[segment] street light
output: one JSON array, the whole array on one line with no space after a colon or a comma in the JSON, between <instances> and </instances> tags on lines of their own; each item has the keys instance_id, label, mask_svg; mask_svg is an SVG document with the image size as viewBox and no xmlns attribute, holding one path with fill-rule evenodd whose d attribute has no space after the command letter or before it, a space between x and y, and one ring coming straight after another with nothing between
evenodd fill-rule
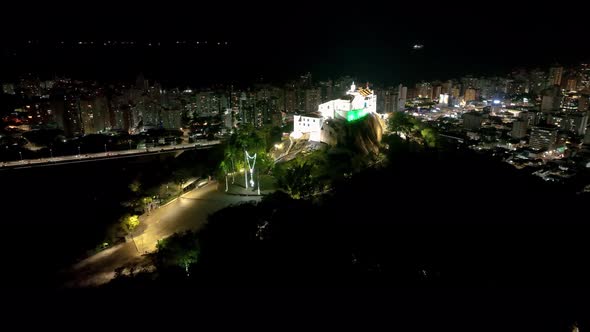
<instances>
[{"instance_id":1,"label":"street light","mask_svg":"<svg viewBox=\"0 0 590 332\"><path fill-rule=\"evenodd\" d=\"M19 150L20 160L23 161L22 152L20 151Z\"/></svg>"},{"instance_id":2,"label":"street light","mask_svg":"<svg viewBox=\"0 0 590 332\"><path fill-rule=\"evenodd\" d=\"M104 144L105 154L108 152L107 149L107 144L106 143Z\"/></svg>"},{"instance_id":3,"label":"street light","mask_svg":"<svg viewBox=\"0 0 590 332\"><path fill-rule=\"evenodd\" d=\"M50 149L50 158L53 158L52 150L50 147L49 151Z\"/></svg>"},{"instance_id":4,"label":"street light","mask_svg":"<svg viewBox=\"0 0 590 332\"><path fill-rule=\"evenodd\" d=\"M81 148L79 145L78 147L78 157L80 157L81 152Z\"/></svg>"}]
</instances>

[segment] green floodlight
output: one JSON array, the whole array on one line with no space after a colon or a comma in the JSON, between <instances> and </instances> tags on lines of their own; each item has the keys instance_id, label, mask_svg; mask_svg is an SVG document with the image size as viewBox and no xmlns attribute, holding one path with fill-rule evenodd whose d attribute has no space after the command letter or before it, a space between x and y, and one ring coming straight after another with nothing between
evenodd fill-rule
<instances>
[{"instance_id":1,"label":"green floodlight","mask_svg":"<svg viewBox=\"0 0 590 332\"><path fill-rule=\"evenodd\" d=\"M359 109L355 110L352 110L348 112L347 111L346 118L349 123L350 122L355 121L364 117L368 114L368 111L364 109Z\"/></svg>"}]
</instances>

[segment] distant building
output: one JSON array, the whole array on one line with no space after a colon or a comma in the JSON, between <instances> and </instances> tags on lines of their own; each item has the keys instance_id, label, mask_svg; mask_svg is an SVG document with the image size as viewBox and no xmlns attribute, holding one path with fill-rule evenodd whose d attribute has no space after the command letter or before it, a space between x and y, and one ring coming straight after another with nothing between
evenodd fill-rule
<instances>
[{"instance_id":1,"label":"distant building","mask_svg":"<svg viewBox=\"0 0 590 332\"><path fill-rule=\"evenodd\" d=\"M441 93L444 94L451 94L451 90L453 86L452 80L451 82L449 79L449 81L442 83L441 89Z\"/></svg>"},{"instance_id":2,"label":"distant building","mask_svg":"<svg viewBox=\"0 0 590 332\"><path fill-rule=\"evenodd\" d=\"M334 98L338 98L346 94L347 89L348 89L353 82L354 81L352 77L348 76L343 76L334 81L333 90L332 89L333 97Z\"/></svg>"},{"instance_id":3,"label":"distant building","mask_svg":"<svg viewBox=\"0 0 590 332\"><path fill-rule=\"evenodd\" d=\"M433 90L431 84L427 82L424 82L416 84L416 90L419 98L425 98L432 99L433 94Z\"/></svg>"},{"instance_id":4,"label":"distant building","mask_svg":"<svg viewBox=\"0 0 590 332\"><path fill-rule=\"evenodd\" d=\"M197 116L207 116L216 115L220 112L222 108L221 101L220 97L215 95L213 92L208 91L204 92L200 92L195 95L195 106L194 111Z\"/></svg>"},{"instance_id":5,"label":"distant building","mask_svg":"<svg viewBox=\"0 0 590 332\"><path fill-rule=\"evenodd\" d=\"M312 85L312 74L309 72L305 74L300 76L299 81L297 82L299 87L306 88L310 88Z\"/></svg>"},{"instance_id":6,"label":"distant building","mask_svg":"<svg viewBox=\"0 0 590 332\"><path fill-rule=\"evenodd\" d=\"M140 73L136 79L136 82L135 87L137 90L144 91L148 89L149 85L149 83L145 78L143 74L144 73Z\"/></svg>"},{"instance_id":7,"label":"distant building","mask_svg":"<svg viewBox=\"0 0 590 332\"><path fill-rule=\"evenodd\" d=\"M468 112L470 113L465 113L463 116L463 125L464 129L469 130L477 130L481 128L481 125L483 121L483 117L481 113L475 112Z\"/></svg>"},{"instance_id":8,"label":"distant building","mask_svg":"<svg viewBox=\"0 0 590 332\"><path fill-rule=\"evenodd\" d=\"M85 134L92 134L105 131L104 130L110 127L110 120L108 103L106 97L100 96L87 99L82 99L80 102L80 109L82 128L82 132Z\"/></svg>"},{"instance_id":9,"label":"distant building","mask_svg":"<svg viewBox=\"0 0 590 332\"><path fill-rule=\"evenodd\" d=\"M542 95L541 112L546 113L552 113L558 111L561 105L561 92L559 88L555 86L543 90Z\"/></svg>"},{"instance_id":10,"label":"distant building","mask_svg":"<svg viewBox=\"0 0 590 332\"><path fill-rule=\"evenodd\" d=\"M324 102L333 99L333 84L331 80L327 80L329 81L325 81L319 82L321 93L321 102Z\"/></svg>"},{"instance_id":11,"label":"distant building","mask_svg":"<svg viewBox=\"0 0 590 332\"><path fill-rule=\"evenodd\" d=\"M555 85L560 86L561 84L563 72L563 67L551 67L549 71L549 84L551 85Z\"/></svg>"},{"instance_id":12,"label":"distant building","mask_svg":"<svg viewBox=\"0 0 590 332\"><path fill-rule=\"evenodd\" d=\"M478 79L471 76L465 76L460 79L461 81L461 86L464 88L462 89L475 88L479 86L479 84ZM465 91L463 91L463 96L465 93Z\"/></svg>"},{"instance_id":13,"label":"distant building","mask_svg":"<svg viewBox=\"0 0 590 332\"><path fill-rule=\"evenodd\" d=\"M82 127L82 131L85 135L90 134L94 134L98 131L95 129L94 122L94 116L93 112L92 105L84 101L82 101L80 106L80 110Z\"/></svg>"},{"instance_id":14,"label":"distant building","mask_svg":"<svg viewBox=\"0 0 590 332\"><path fill-rule=\"evenodd\" d=\"M397 93L394 88L389 88L381 90L375 90L375 94L378 98L377 99L377 113L390 113L395 111L397 100Z\"/></svg>"},{"instance_id":15,"label":"distant building","mask_svg":"<svg viewBox=\"0 0 590 332\"><path fill-rule=\"evenodd\" d=\"M408 90L408 88L403 86L400 84L398 88L397 101L395 111L401 111L405 110L405 106L407 98Z\"/></svg>"},{"instance_id":16,"label":"distant building","mask_svg":"<svg viewBox=\"0 0 590 332\"><path fill-rule=\"evenodd\" d=\"M515 121L514 120L511 132L511 137L515 139L520 139L524 138L527 134L528 125L528 121L520 119Z\"/></svg>"},{"instance_id":17,"label":"distant building","mask_svg":"<svg viewBox=\"0 0 590 332\"><path fill-rule=\"evenodd\" d=\"M295 113L297 110L296 95L296 91L293 89L286 89L284 92L284 108L285 112L290 113Z\"/></svg>"},{"instance_id":18,"label":"distant building","mask_svg":"<svg viewBox=\"0 0 590 332\"><path fill-rule=\"evenodd\" d=\"M529 143L530 147L535 150L552 150L555 146L556 141L557 137L557 127L553 126L532 126L531 133Z\"/></svg>"},{"instance_id":19,"label":"distant building","mask_svg":"<svg viewBox=\"0 0 590 332\"><path fill-rule=\"evenodd\" d=\"M434 85L432 89L432 94L431 99L436 100L441 95L442 91L442 86L440 85Z\"/></svg>"},{"instance_id":20,"label":"distant building","mask_svg":"<svg viewBox=\"0 0 590 332\"><path fill-rule=\"evenodd\" d=\"M15 89L14 84L8 83L4 83L6 84L2 84L2 90L4 94L15 95Z\"/></svg>"},{"instance_id":21,"label":"distant building","mask_svg":"<svg viewBox=\"0 0 590 332\"><path fill-rule=\"evenodd\" d=\"M464 99L467 102L477 100L477 93L475 89L473 88L468 88L465 90Z\"/></svg>"},{"instance_id":22,"label":"distant building","mask_svg":"<svg viewBox=\"0 0 590 332\"><path fill-rule=\"evenodd\" d=\"M588 113L581 113L577 112L575 113L569 113L564 115L561 123L560 128L564 130L580 136L586 134L586 128L588 124Z\"/></svg>"},{"instance_id":23,"label":"distant building","mask_svg":"<svg viewBox=\"0 0 590 332\"><path fill-rule=\"evenodd\" d=\"M589 96L586 94L581 94L579 98L578 99L578 111L583 112L587 112L589 109Z\"/></svg>"},{"instance_id":24,"label":"distant building","mask_svg":"<svg viewBox=\"0 0 590 332\"><path fill-rule=\"evenodd\" d=\"M78 96L67 91L61 91L53 95L50 104L51 109L55 115L55 121L58 128L63 130L66 137L71 137L81 133L82 129L80 107L80 100Z\"/></svg>"},{"instance_id":25,"label":"distant building","mask_svg":"<svg viewBox=\"0 0 590 332\"><path fill-rule=\"evenodd\" d=\"M270 115L270 124L274 127L281 127L283 124L283 115L279 112L275 112Z\"/></svg>"},{"instance_id":26,"label":"distant building","mask_svg":"<svg viewBox=\"0 0 590 332\"><path fill-rule=\"evenodd\" d=\"M587 130L585 134L583 143L587 145L590 145L590 130Z\"/></svg>"},{"instance_id":27,"label":"distant building","mask_svg":"<svg viewBox=\"0 0 590 332\"><path fill-rule=\"evenodd\" d=\"M438 103L441 105L447 106L449 103L449 95L445 93L446 94L441 94L439 95L439 99Z\"/></svg>"},{"instance_id":28,"label":"distant building","mask_svg":"<svg viewBox=\"0 0 590 332\"><path fill-rule=\"evenodd\" d=\"M182 110L162 110L161 115L162 120L161 118L163 128L168 129L180 129L182 126Z\"/></svg>"},{"instance_id":29,"label":"distant building","mask_svg":"<svg viewBox=\"0 0 590 332\"><path fill-rule=\"evenodd\" d=\"M577 79L575 78L569 78L567 81L566 87L566 91L570 92L571 91L576 91L577 89Z\"/></svg>"},{"instance_id":30,"label":"distant building","mask_svg":"<svg viewBox=\"0 0 590 332\"><path fill-rule=\"evenodd\" d=\"M519 80L509 82L507 88L507 92L510 94L520 94L528 92L528 82Z\"/></svg>"},{"instance_id":31,"label":"distant building","mask_svg":"<svg viewBox=\"0 0 590 332\"><path fill-rule=\"evenodd\" d=\"M305 111L308 112L316 111L318 107L321 102L321 89L317 88L312 88L314 89L306 89L305 92Z\"/></svg>"},{"instance_id":32,"label":"distant building","mask_svg":"<svg viewBox=\"0 0 590 332\"><path fill-rule=\"evenodd\" d=\"M534 94L540 94L542 90L544 90L547 86L547 76L545 72L539 70L535 70L530 73L530 80L529 82L530 92Z\"/></svg>"},{"instance_id":33,"label":"distant building","mask_svg":"<svg viewBox=\"0 0 590 332\"><path fill-rule=\"evenodd\" d=\"M223 118L223 124L224 129L228 130L232 130L234 126L235 119L234 115L234 111L230 108L228 108L224 111Z\"/></svg>"}]
</instances>

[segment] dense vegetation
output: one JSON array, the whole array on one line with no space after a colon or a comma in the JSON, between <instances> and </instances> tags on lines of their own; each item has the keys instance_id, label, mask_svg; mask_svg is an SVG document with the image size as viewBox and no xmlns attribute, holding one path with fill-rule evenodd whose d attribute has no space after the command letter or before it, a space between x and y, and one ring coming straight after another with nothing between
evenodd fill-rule
<instances>
[{"instance_id":1,"label":"dense vegetation","mask_svg":"<svg viewBox=\"0 0 590 332\"><path fill-rule=\"evenodd\" d=\"M316 152L286 168L286 176L302 178L298 191L288 189L291 195L279 192L266 197L259 204L245 204L224 209L212 215L204 231L176 236L178 243L193 243L190 261L179 259L178 250L158 250L153 257L157 270L119 278L108 287L184 285L207 287L212 285L231 286L494 286L586 285L590 276L585 268L585 243L582 220L562 217L562 206L584 206L588 197L572 195L563 188L548 185L535 178L525 176L508 165L493 161L468 151L425 148L391 135L386 140L387 165L369 163L350 175L329 183L332 189L318 196L305 195L313 185L330 177L322 173L321 163L337 165L330 161L330 153Z\"/></svg>"}]
</instances>

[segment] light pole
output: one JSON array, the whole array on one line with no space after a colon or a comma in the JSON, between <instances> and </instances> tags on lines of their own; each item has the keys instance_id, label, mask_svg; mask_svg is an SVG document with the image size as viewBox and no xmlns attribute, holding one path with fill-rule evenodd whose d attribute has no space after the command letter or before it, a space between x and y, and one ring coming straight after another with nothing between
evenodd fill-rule
<instances>
[{"instance_id":1,"label":"light pole","mask_svg":"<svg viewBox=\"0 0 590 332\"><path fill-rule=\"evenodd\" d=\"M250 171L250 186L254 191L254 184L255 186L254 178L254 174L253 174L255 167L257 154L256 153L252 156L251 157L245 149L245 155L246 163L248 166L248 170L246 170L246 172ZM252 165L250 165L250 160L254 160L253 161ZM247 183L246 185L246 189L248 189ZM248 181L246 177L246 182Z\"/></svg>"},{"instance_id":2,"label":"light pole","mask_svg":"<svg viewBox=\"0 0 590 332\"><path fill-rule=\"evenodd\" d=\"M19 154L21 162L23 161L23 158L22 153L23 152L19 151Z\"/></svg>"},{"instance_id":3,"label":"light pole","mask_svg":"<svg viewBox=\"0 0 590 332\"><path fill-rule=\"evenodd\" d=\"M106 143L104 144L105 154L108 153L107 148L107 144Z\"/></svg>"},{"instance_id":4,"label":"light pole","mask_svg":"<svg viewBox=\"0 0 590 332\"><path fill-rule=\"evenodd\" d=\"M248 189L248 176L247 178L248 169L246 169L245 171L244 169L245 183L245 188ZM245 157L246 165L248 165L248 160L247 153L245 150Z\"/></svg>"},{"instance_id":5,"label":"light pole","mask_svg":"<svg viewBox=\"0 0 590 332\"><path fill-rule=\"evenodd\" d=\"M50 147L49 151L50 149L50 157L52 160L53 157L52 150Z\"/></svg>"},{"instance_id":6,"label":"light pole","mask_svg":"<svg viewBox=\"0 0 590 332\"><path fill-rule=\"evenodd\" d=\"M232 167L232 184L234 184L235 180L235 175L236 171L235 166L233 161L233 157L231 157Z\"/></svg>"},{"instance_id":7,"label":"light pole","mask_svg":"<svg viewBox=\"0 0 590 332\"><path fill-rule=\"evenodd\" d=\"M78 146L78 157L80 157L81 153L81 148L82 147Z\"/></svg>"}]
</instances>

